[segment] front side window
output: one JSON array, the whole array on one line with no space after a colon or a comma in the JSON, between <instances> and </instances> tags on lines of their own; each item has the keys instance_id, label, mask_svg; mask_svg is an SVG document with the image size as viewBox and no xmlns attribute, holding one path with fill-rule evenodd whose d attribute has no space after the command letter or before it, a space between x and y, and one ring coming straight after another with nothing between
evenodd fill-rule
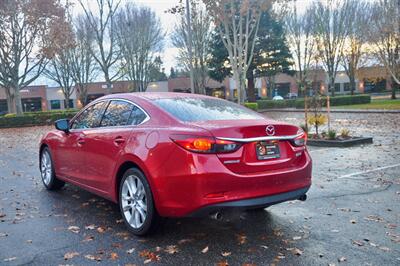
<instances>
[{"instance_id":1,"label":"front side window","mask_svg":"<svg viewBox=\"0 0 400 266\"><path fill-rule=\"evenodd\" d=\"M101 117L103 113L106 102L99 102L86 108L73 122L71 129L84 129L98 127L100 122Z\"/></svg>"}]
</instances>

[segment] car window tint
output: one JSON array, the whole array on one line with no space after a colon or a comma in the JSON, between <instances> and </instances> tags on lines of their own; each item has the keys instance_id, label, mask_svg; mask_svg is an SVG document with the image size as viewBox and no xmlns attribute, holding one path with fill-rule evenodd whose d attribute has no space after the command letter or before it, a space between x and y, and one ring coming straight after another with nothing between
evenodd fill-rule
<instances>
[{"instance_id":1,"label":"car window tint","mask_svg":"<svg viewBox=\"0 0 400 266\"><path fill-rule=\"evenodd\" d=\"M71 128L74 129L82 129L98 127L102 113L103 113L106 102L100 102L90 106L82 112L78 118L74 120L74 121Z\"/></svg>"},{"instance_id":2,"label":"car window tint","mask_svg":"<svg viewBox=\"0 0 400 266\"><path fill-rule=\"evenodd\" d=\"M111 101L107 108L101 121L101 127L120 126L128 125L129 119L131 115L134 105L124 101Z\"/></svg>"},{"instance_id":3,"label":"car window tint","mask_svg":"<svg viewBox=\"0 0 400 266\"><path fill-rule=\"evenodd\" d=\"M130 116L128 124L133 125L137 125L141 123L145 120L147 116L146 115L141 109L136 106L135 105Z\"/></svg>"},{"instance_id":4,"label":"car window tint","mask_svg":"<svg viewBox=\"0 0 400 266\"><path fill-rule=\"evenodd\" d=\"M225 100L209 98L186 98L163 98L154 100L155 104L176 118L184 122L199 121L222 120L252 119L262 119L263 117L257 113L249 109L234 103Z\"/></svg>"}]
</instances>

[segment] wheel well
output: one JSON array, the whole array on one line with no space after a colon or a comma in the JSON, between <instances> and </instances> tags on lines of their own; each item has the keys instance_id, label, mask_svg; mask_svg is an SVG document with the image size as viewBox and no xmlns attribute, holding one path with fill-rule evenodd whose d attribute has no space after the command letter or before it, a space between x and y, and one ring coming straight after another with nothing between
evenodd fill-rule
<instances>
[{"instance_id":1,"label":"wheel well","mask_svg":"<svg viewBox=\"0 0 400 266\"><path fill-rule=\"evenodd\" d=\"M115 191L117 196L116 199L118 203L119 197L119 189L121 180L123 175L128 169L133 168L133 167L138 169L143 172L138 166L138 165L130 161L126 161L128 162L124 162L119 168L116 175L116 182Z\"/></svg>"}]
</instances>

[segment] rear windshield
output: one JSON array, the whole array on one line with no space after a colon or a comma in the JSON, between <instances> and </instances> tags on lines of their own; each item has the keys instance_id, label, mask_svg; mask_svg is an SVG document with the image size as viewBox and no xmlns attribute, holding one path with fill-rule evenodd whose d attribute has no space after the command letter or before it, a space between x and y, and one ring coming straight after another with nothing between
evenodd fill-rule
<instances>
[{"instance_id":1,"label":"rear windshield","mask_svg":"<svg viewBox=\"0 0 400 266\"><path fill-rule=\"evenodd\" d=\"M168 98L162 99L153 100L155 104L179 120L186 122L220 120L254 119L262 119L262 116L246 108L234 103L224 100L208 98Z\"/></svg>"}]
</instances>

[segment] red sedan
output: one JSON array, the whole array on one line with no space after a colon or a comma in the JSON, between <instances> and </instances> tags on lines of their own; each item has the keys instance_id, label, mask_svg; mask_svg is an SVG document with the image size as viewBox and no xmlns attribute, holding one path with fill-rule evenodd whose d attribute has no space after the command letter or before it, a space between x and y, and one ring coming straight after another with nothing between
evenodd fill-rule
<instances>
[{"instance_id":1,"label":"red sedan","mask_svg":"<svg viewBox=\"0 0 400 266\"><path fill-rule=\"evenodd\" d=\"M155 229L161 217L173 217L211 215L217 217L227 209L261 209L280 202L297 199L304 200L311 183L311 160L306 147L306 134L298 127L269 119L242 106L220 99L198 95L174 93L128 93L104 96L89 104L71 120L58 120L55 125L57 129L46 134L40 143L40 169L43 182L48 190L60 189L66 182L76 185L119 204L122 215L129 229L136 235L143 235Z\"/></svg>"}]
</instances>

